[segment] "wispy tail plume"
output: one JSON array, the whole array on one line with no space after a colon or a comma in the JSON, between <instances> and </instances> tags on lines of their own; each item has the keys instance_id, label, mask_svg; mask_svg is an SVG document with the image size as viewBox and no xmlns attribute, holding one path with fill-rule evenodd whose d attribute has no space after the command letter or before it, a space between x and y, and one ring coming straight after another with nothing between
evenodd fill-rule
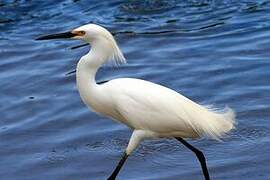
<instances>
[{"instance_id":1,"label":"wispy tail plume","mask_svg":"<svg viewBox=\"0 0 270 180\"><path fill-rule=\"evenodd\" d=\"M227 107L225 109L219 110L214 109L209 107L204 107L207 112L204 113L208 114L204 120L204 125L201 125L200 132L200 133L217 140L220 140L220 138L231 130L235 128L235 123L236 125L235 118L235 114L233 110L231 108Z\"/></svg>"}]
</instances>

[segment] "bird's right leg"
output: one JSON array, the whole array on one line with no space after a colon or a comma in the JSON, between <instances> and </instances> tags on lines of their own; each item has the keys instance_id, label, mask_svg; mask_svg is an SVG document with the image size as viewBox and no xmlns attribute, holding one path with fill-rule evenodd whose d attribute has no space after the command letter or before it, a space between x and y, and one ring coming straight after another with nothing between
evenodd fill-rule
<instances>
[{"instance_id":1,"label":"bird's right leg","mask_svg":"<svg viewBox=\"0 0 270 180\"><path fill-rule=\"evenodd\" d=\"M206 160L202 152L190 144L182 138L178 137L176 137L176 139L193 152L194 152L198 159L201 165L201 169L202 168L205 179L206 180L210 180L210 178L206 163Z\"/></svg>"},{"instance_id":2,"label":"bird's right leg","mask_svg":"<svg viewBox=\"0 0 270 180\"><path fill-rule=\"evenodd\" d=\"M145 135L143 131L139 130L134 130L130 139L128 146L125 151L121 159L115 169L111 175L107 180L115 180L120 170L124 164L128 157L136 147L137 147L141 140L143 140L144 136Z\"/></svg>"}]
</instances>

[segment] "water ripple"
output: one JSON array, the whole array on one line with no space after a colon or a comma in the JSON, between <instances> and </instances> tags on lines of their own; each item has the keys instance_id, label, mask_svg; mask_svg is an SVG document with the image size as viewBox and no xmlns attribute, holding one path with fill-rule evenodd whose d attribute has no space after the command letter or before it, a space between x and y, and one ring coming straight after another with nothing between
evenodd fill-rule
<instances>
[{"instance_id":1,"label":"water ripple","mask_svg":"<svg viewBox=\"0 0 270 180\"><path fill-rule=\"evenodd\" d=\"M266 155L269 151L269 92L270 18L270 0L248 1L224 0L218 1L214 0L152 1L147 0L141 1L99 1L69 0L27 1L5 0L0 2L0 60L1 97L0 144L1 168L0 173L2 179L57 179L105 179L119 159L128 142L131 132L127 128L95 114L85 107L81 101L76 87L74 70L79 59L89 48L77 48L71 52L70 47L77 46L79 42L62 41L35 42L34 39L39 35L70 30L82 24L91 22L105 26L114 34L129 63L119 68L102 68L98 73L97 80L107 80L119 77L134 77L149 80L172 88L197 102L204 104L213 104L219 107L229 106L236 110L238 124L236 129L224 138L223 143L205 139L189 141L205 153L212 177L216 179L268 179L269 159ZM146 140L130 157L126 166L118 178L126 179L197 179L201 178L200 167L193 154L173 139Z\"/></svg>"}]
</instances>

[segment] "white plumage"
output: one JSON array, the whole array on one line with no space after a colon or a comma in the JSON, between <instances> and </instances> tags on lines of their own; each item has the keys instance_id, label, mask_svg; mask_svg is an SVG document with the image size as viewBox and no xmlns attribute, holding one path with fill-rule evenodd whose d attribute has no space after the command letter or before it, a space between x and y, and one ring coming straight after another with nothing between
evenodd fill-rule
<instances>
[{"instance_id":1,"label":"white plumage","mask_svg":"<svg viewBox=\"0 0 270 180\"><path fill-rule=\"evenodd\" d=\"M100 66L110 60L120 63L124 63L125 59L117 45L112 35L105 29L94 24L86 25L74 30L75 31L85 31L87 36L92 38L76 37L83 40L87 39L92 48L90 52L81 59L77 67L77 80L78 88L84 103L97 112L103 114L123 123L135 130L144 130L152 133L159 137L176 137L193 138L200 137L204 135L215 139L219 139L223 135L231 130L234 126L234 114L233 110L229 108L219 111L215 111L194 102L180 94L170 89L163 86L139 79L125 78L115 79L101 85L97 85L95 81L95 74Z\"/></svg>"},{"instance_id":2,"label":"white plumage","mask_svg":"<svg viewBox=\"0 0 270 180\"><path fill-rule=\"evenodd\" d=\"M101 86L104 90L112 94L110 101L115 105L114 107L115 111L119 112L120 116L119 120L133 129L147 130L155 133L161 137L181 137L188 138L190 137L195 138L201 136L206 135L212 138L218 139L227 132L233 128L234 114L231 109L223 110L223 112L214 111L195 103L187 98L176 92L163 86L158 85L144 80L127 78L122 78L113 80Z\"/></svg>"},{"instance_id":3,"label":"white plumage","mask_svg":"<svg viewBox=\"0 0 270 180\"><path fill-rule=\"evenodd\" d=\"M100 26L92 24L88 24L73 30L70 35L75 39L80 39L85 41L91 45L91 49L88 54L82 57L78 63L76 72L77 84L81 98L85 104L95 111L111 118L126 125L134 130L127 148L125 152L128 155L135 149L141 140L149 138L168 137L195 138L205 136L219 140L225 134L234 128L235 116L233 110L229 108L219 111L198 104L178 93L170 89L163 86L139 79L125 78L115 79L101 85L96 84L95 77L97 71L101 65L111 60L117 64L126 62L124 57L113 37L106 29ZM56 35L42 37L38 39L52 39L60 36ZM115 178L120 169L117 167L115 171L109 179ZM209 178L208 172L204 170L205 178ZM122 167L121 160L118 166Z\"/></svg>"}]
</instances>

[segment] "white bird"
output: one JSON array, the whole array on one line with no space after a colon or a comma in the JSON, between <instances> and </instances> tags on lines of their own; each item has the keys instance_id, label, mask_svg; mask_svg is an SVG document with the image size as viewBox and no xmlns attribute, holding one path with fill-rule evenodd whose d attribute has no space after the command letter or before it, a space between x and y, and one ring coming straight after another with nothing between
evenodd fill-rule
<instances>
[{"instance_id":1,"label":"white bird","mask_svg":"<svg viewBox=\"0 0 270 180\"><path fill-rule=\"evenodd\" d=\"M219 140L225 134L234 128L235 116L234 111L229 108L218 111L198 104L171 89L145 80L129 78L121 78L112 80L102 84L97 84L95 79L96 73L101 66L108 61L113 61L119 64L127 62L123 55L111 33L101 26L93 24L87 24L65 33L42 36L36 40L41 40L63 38L67 38L83 40L91 45L91 50L78 61L76 72L76 77L77 85L82 101L90 108L96 112L128 126L133 131L127 147L122 157L114 171L108 179L110 180L115 179L121 168L128 157L143 139L162 138L175 138L182 143L189 149L194 152L200 162L204 176L206 180L210 180L205 158L202 152L187 142L182 138L198 138L204 136Z\"/></svg>"}]
</instances>

